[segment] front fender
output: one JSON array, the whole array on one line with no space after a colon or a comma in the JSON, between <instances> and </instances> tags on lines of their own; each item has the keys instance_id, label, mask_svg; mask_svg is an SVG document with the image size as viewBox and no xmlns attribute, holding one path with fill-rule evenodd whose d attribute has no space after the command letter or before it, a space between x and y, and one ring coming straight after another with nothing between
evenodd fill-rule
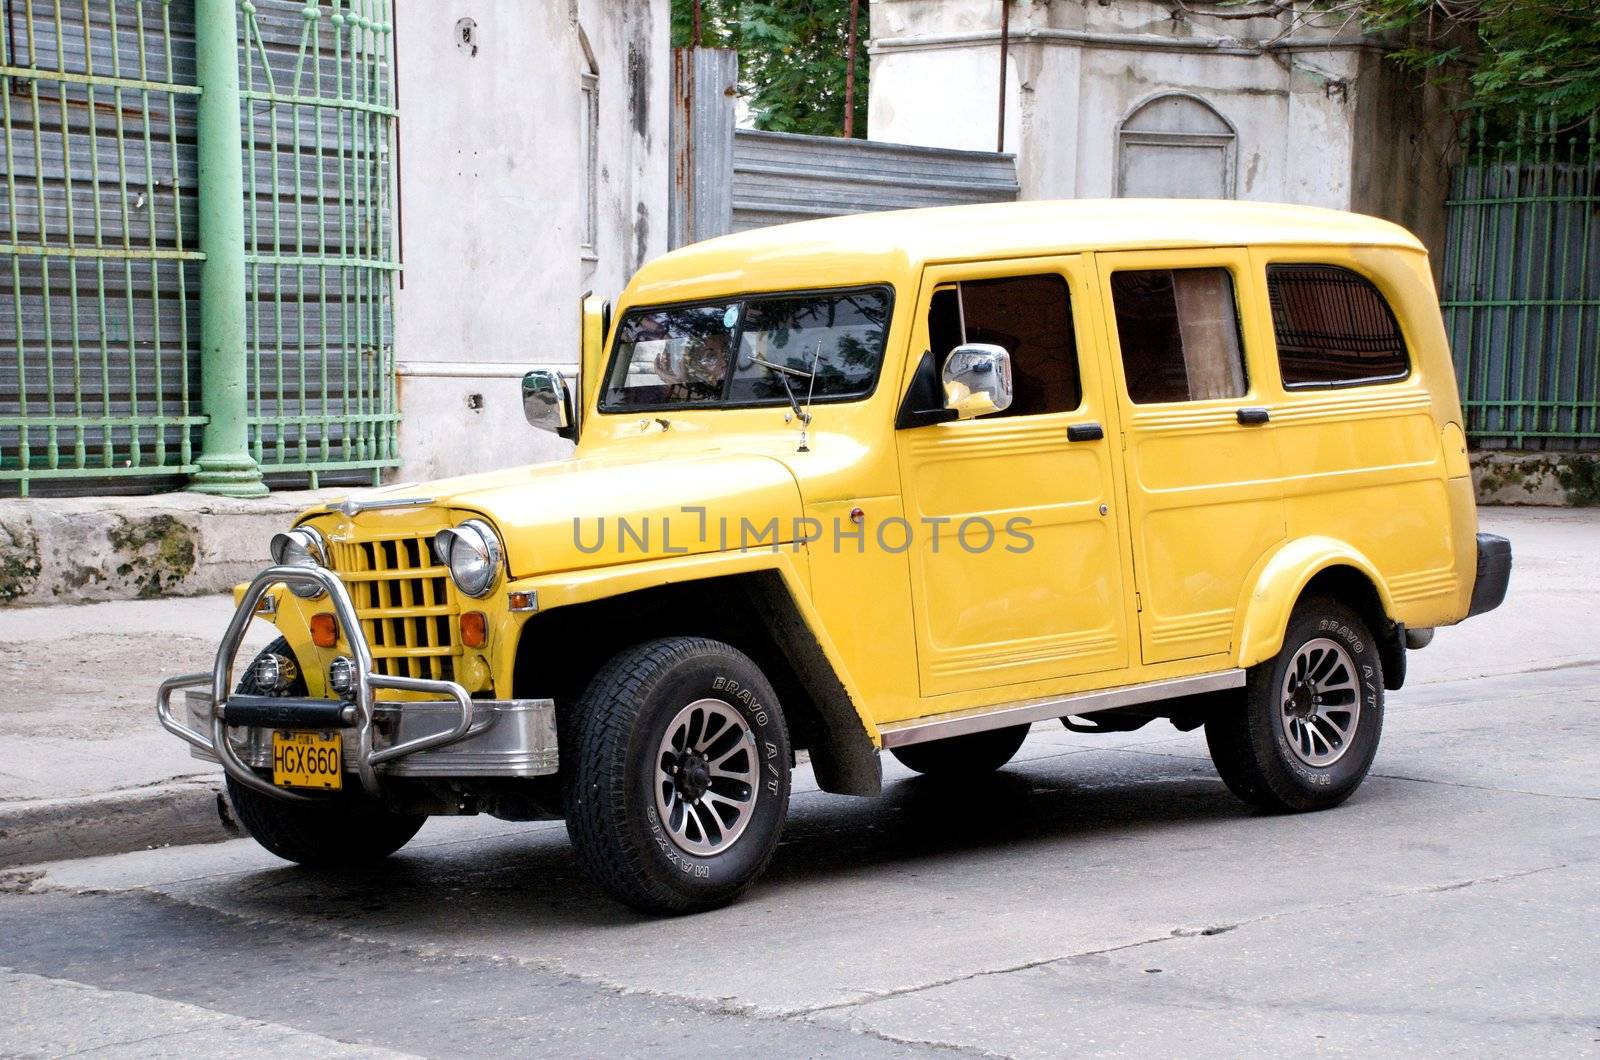
<instances>
[{"instance_id":1,"label":"front fender","mask_svg":"<svg viewBox=\"0 0 1600 1060\"><path fill-rule=\"evenodd\" d=\"M523 579L507 585L507 590L536 592L539 611L593 602L655 587L751 573L774 573L781 579L798 613L839 683L864 734L875 748L882 746L877 726L864 711L860 692L812 603L807 555L802 545L791 543L776 546L653 559ZM502 644L517 644L527 614L508 614L503 617ZM504 651L497 663L497 687L511 688L516 653Z\"/></svg>"},{"instance_id":2,"label":"front fender","mask_svg":"<svg viewBox=\"0 0 1600 1060\"><path fill-rule=\"evenodd\" d=\"M1271 658L1279 652L1291 613L1308 583L1319 573L1333 567L1350 567L1364 575L1376 590L1386 614L1393 615L1394 609L1388 587L1369 559L1347 543L1329 537L1311 536L1287 542L1268 554L1259 562L1246 582L1247 589L1236 611L1234 642L1237 647L1237 666L1248 667Z\"/></svg>"}]
</instances>

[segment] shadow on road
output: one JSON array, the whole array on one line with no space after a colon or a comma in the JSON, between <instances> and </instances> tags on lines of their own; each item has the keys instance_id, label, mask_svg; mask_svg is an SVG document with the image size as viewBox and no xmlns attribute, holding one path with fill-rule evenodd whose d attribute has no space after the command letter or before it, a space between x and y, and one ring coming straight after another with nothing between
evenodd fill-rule
<instances>
[{"instance_id":1,"label":"shadow on road","mask_svg":"<svg viewBox=\"0 0 1600 1060\"><path fill-rule=\"evenodd\" d=\"M777 900L803 898L799 891L821 885L859 886L868 890L890 876L899 882L951 860L991 860L993 873L1018 858L1056 857L1063 874L1091 867L1108 856L1103 840L1169 844L1175 851L1195 852L1183 833L1192 826L1250 817L1254 812L1229 794L1204 760L1089 752L1016 763L999 774L957 782L912 776L887 782L883 798L864 799L805 792L793 802L783 841L755 893ZM555 823L496 838L406 850L379 869L340 873L288 867L215 879L207 891L206 904L259 916L302 917L314 909L330 920L363 919L491 923L508 932L648 923L605 897L578 868L561 824ZM970 862L963 867L975 885L993 874ZM449 820L430 824L435 841L445 839Z\"/></svg>"}]
</instances>

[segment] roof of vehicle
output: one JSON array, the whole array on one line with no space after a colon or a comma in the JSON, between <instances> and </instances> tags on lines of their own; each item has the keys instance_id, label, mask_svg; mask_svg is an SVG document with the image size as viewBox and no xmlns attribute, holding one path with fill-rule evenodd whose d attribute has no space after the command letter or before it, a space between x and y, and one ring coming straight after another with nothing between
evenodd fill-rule
<instances>
[{"instance_id":1,"label":"roof of vehicle","mask_svg":"<svg viewBox=\"0 0 1600 1060\"><path fill-rule=\"evenodd\" d=\"M1422 244L1403 227L1369 216L1315 207L1222 200L1137 199L1084 199L988 204L854 214L757 229L694 243L644 265L629 286L633 301L662 301L695 296L695 290L759 290L885 281L928 262L1010 258L1074 252L1267 244L1367 245L1422 250Z\"/></svg>"}]
</instances>

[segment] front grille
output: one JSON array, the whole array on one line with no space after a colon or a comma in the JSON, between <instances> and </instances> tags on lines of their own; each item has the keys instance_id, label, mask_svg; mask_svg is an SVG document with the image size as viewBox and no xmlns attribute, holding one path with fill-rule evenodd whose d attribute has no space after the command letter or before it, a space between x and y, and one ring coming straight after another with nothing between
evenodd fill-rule
<instances>
[{"instance_id":1,"label":"front grille","mask_svg":"<svg viewBox=\"0 0 1600 1060\"><path fill-rule=\"evenodd\" d=\"M461 651L452 639L459 610L454 587L446 568L435 561L429 537L403 537L334 544L334 568L349 589L374 659L375 670L379 675L446 680L454 678L454 659Z\"/></svg>"}]
</instances>

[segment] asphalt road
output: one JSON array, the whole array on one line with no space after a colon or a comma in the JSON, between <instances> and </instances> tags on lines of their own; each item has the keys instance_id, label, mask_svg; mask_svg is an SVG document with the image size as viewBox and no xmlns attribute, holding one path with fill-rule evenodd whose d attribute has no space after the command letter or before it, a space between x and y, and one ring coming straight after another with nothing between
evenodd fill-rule
<instances>
[{"instance_id":1,"label":"asphalt road","mask_svg":"<svg viewBox=\"0 0 1600 1060\"><path fill-rule=\"evenodd\" d=\"M1281 1055L1290 1050L1332 1054L1600 1055L1600 622L1600 516L1491 512L1484 523L1514 537L1519 563L1508 605L1412 654L1412 683L1392 697L1374 775L1345 807L1321 814L1272 818L1245 809L1216 780L1200 738L1159 723L1135 734L1090 738L1039 725L1014 764L985 783L942 787L893 768L886 797L866 801L820 794L802 772L785 838L769 875L749 898L726 910L674 921L644 920L608 902L577 871L561 825L435 820L384 872L343 878L287 868L245 841L63 863L8 875L0 899L0 1055L385 1054L701 1055L742 1050L768 1056L880 1055L945 1050L1025 1056L1084 1054Z\"/></svg>"}]
</instances>

